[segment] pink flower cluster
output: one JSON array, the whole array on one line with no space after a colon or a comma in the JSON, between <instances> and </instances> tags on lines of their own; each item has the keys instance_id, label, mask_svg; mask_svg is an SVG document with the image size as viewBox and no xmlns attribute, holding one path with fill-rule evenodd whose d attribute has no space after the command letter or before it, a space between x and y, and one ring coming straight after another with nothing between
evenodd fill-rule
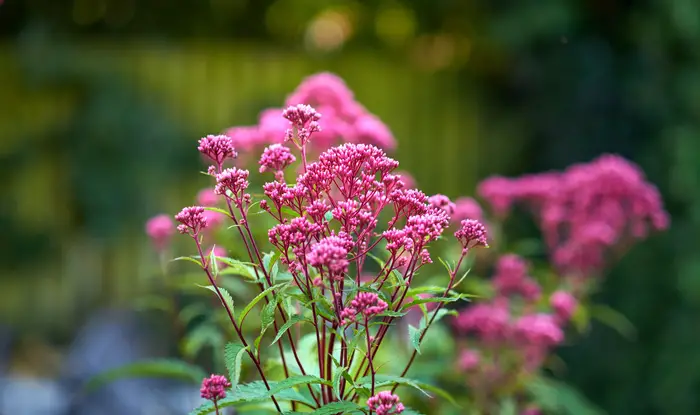
<instances>
[{"instance_id":1,"label":"pink flower cluster","mask_svg":"<svg viewBox=\"0 0 700 415\"><path fill-rule=\"evenodd\" d=\"M342 325L346 325L355 322L358 315L362 315L364 319L368 320L372 317L381 314L386 310L388 306L386 302L380 299L376 293L366 292L360 292L351 302L349 306L343 309L341 313Z\"/></svg>"},{"instance_id":2,"label":"pink flower cluster","mask_svg":"<svg viewBox=\"0 0 700 415\"><path fill-rule=\"evenodd\" d=\"M291 112L287 108L285 118L280 118L281 109L269 109L261 112L257 126L233 127L226 131L226 135L230 136L235 147L247 152L272 144L278 144L291 138L290 121L295 128L297 133L304 143L308 140L308 136L312 131L315 137L309 144L318 151L323 151L342 142L371 144L387 150L393 150L396 146L396 142L388 127L356 101L353 93L338 76L328 73L320 73L306 78L286 100L285 106L293 108ZM308 116L309 114L299 110L312 105L324 117Z\"/></svg>"},{"instance_id":3,"label":"pink flower cluster","mask_svg":"<svg viewBox=\"0 0 700 415\"><path fill-rule=\"evenodd\" d=\"M537 307L535 303L541 296L541 289L535 280L528 275L528 266L525 260L515 255L509 254L501 257L497 263L491 283L494 289L494 298L488 301L475 304L462 311L454 320L454 326L458 334L463 336L462 352L458 357L458 365L468 373L468 382L475 388L479 388L489 394L498 394L498 388L508 384L523 374L539 369L550 351L565 340L563 328L569 322L577 306L577 301L571 294L563 290L557 291L550 297L551 312L547 312Z\"/></svg>"},{"instance_id":4,"label":"pink flower cluster","mask_svg":"<svg viewBox=\"0 0 700 415\"><path fill-rule=\"evenodd\" d=\"M377 415L393 415L402 413L405 409L398 396L395 395L388 391L382 391L373 396L368 399L367 404L370 410L371 411L375 411Z\"/></svg>"},{"instance_id":5,"label":"pink flower cluster","mask_svg":"<svg viewBox=\"0 0 700 415\"><path fill-rule=\"evenodd\" d=\"M184 207L175 217L176 220L181 223L177 228L178 231L183 234L189 234L195 238L204 229L209 225L206 217L204 208L200 206Z\"/></svg>"},{"instance_id":6,"label":"pink flower cluster","mask_svg":"<svg viewBox=\"0 0 700 415\"><path fill-rule=\"evenodd\" d=\"M200 390L200 394L203 399L211 400L215 402L226 397L226 389L231 388L231 383L222 375L216 375L212 374L210 377L203 379Z\"/></svg>"},{"instance_id":7,"label":"pink flower cluster","mask_svg":"<svg viewBox=\"0 0 700 415\"><path fill-rule=\"evenodd\" d=\"M148 235L157 251L163 251L168 245L175 232L175 227L169 215L161 214L149 219L146 224L146 234Z\"/></svg>"},{"instance_id":8,"label":"pink flower cluster","mask_svg":"<svg viewBox=\"0 0 700 415\"><path fill-rule=\"evenodd\" d=\"M642 171L634 164L618 156L604 155L589 163L573 165L561 173L553 172L523 176L513 179L494 177L485 180L479 185L478 193L489 202L495 214L502 217L507 214L512 205L518 203L530 208L536 216L551 254L552 261L562 274L585 276L598 273L606 264L611 254L637 240L645 238L651 230L663 230L669 225L669 218L664 209L657 189L646 181Z\"/></svg>"}]
</instances>

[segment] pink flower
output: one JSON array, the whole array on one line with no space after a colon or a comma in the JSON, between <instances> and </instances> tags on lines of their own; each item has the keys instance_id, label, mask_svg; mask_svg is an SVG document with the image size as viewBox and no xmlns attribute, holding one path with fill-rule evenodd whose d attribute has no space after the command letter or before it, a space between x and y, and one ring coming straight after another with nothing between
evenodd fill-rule
<instances>
[{"instance_id":1,"label":"pink flower","mask_svg":"<svg viewBox=\"0 0 700 415\"><path fill-rule=\"evenodd\" d=\"M265 148L259 162L260 166L260 173L270 170L276 172L280 172L297 160L292 154L289 148L280 144L273 144Z\"/></svg>"},{"instance_id":2,"label":"pink flower","mask_svg":"<svg viewBox=\"0 0 700 415\"><path fill-rule=\"evenodd\" d=\"M417 183L414 177L408 173L404 171L400 171L396 173L399 175L401 180L404 183L403 188L408 189L412 189L416 188L417 184Z\"/></svg>"},{"instance_id":3,"label":"pink flower","mask_svg":"<svg viewBox=\"0 0 700 415\"><path fill-rule=\"evenodd\" d=\"M369 319L384 312L388 307L387 303L379 298L376 293L366 292L359 292L351 302L349 306L343 309L340 316L342 320L341 324L346 325L356 321L357 315L362 315L365 319Z\"/></svg>"},{"instance_id":4,"label":"pink flower","mask_svg":"<svg viewBox=\"0 0 700 415\"><path fill-rule=\"evenodd\" d=\"M472 371L478 367L481 360L480 354L477 350L470 349L461 351L459 358L459 366L461 370L468 371Z\"/></svg>"},{"instance_id":5,"label":"pink flower","mask_svg":"<svg viewBox=\"0 0 700 415\"><path fill-rule=\"evenodd\" d=\"M519 256L514 254L507 254L498 259L496 266L495 273L493 279L493 285L497 293L502 296L519 295L528 300L535 301L539 298L541 290L537 282L528 276L528 266L525 260Z\"/></svg>"},{"instance_id":6,"label":"pink flower","mask_svg":"<svg viewBox=\"0 0 700 415\"><path fill-rule=\"evenodd\" d=\"M527 315L520 317L515 324L515 337L524 342L528 345L535 346L539 348L544 348L554 346L559 344L564 340L564 336L563 332L552 316L548 314L539 313Z\"/></svg>"},{"instance_id":7,"label":"pink flower","mask_svg":"<svg viewBox=\"0 0 700 415\"><path fill-rule=\"evenodd\" d=\"M520 412L520 415L540 415L543 413L542 412L539 407L531 405Z\"/></svg>"},{"instance_id":8,"label":"pink flower","mask_svg":"<svg viewBox=\"0 0 700 415\"><path fill-rule=\"evenodd\" d=\"M394 150L396 147L396 141L393 135L387 126L377 117L371 114L365 113L360 116L354 123L354 127L353 142L371 144L387 150Z\"/></svg>"},{"instance_id":9,"label":"pink flower","mask_svg":"<svg viewBox=\"0 0 700 415\"><path fill-rule=\"evenodd\" d=\"M559 290L553 293L550 298L550 304L561 321L564 322L568 321L572 316L577 308L578 304L577 300L568 292Z\"/></svg>"},{"instance_id":10,"label":"pink flower","mask_svg":"<svg viewBox=\"0 0 700 415\"><path fill-rule=\"evenodd\" d=\"M201 153L209 158L216 163L219 169L225 160L237 157L237 153L234 148L231 138L225 135L208 135L200 140L198 149Z\"/></svg>"},{"instance_id":11,"label":"pink flower","mask_svg":"<svg viewBox=\"0 0 700 415\"><path fill-rule=\"evenodd\" d=\"M220 201L219 196L215 193L214 189L209 188L205 188L200 191L197 196L197 201L198 205L205 207L213 207L218 205Z\"/></svg>"},{"instance_id":12,"label":"pink flower","mask_svg":"<svg viewBox=\"0 0 700 415\"><path fill-rule=\"evenodd\" d=\"M431 207L442 209L447 215L451 216L455 213L455 204L446 196L441 194L437 194L428 198L428 202Z\"/></svg>"},{"instance_id":13,"label":"pink flower","mask_svg":"<svg viewBox=\"0 0 700 415\"><path fill-rule=\"evenodd\" d=\"M285 141L292 140L300 148L306 145L313 133L321 131L319 123L321 116L313 107L303 104L294 105L289 107L283 111L282 116L287 119L293 128L286 131ZM296 139L299 141L294 141L296 129Z\"/></svg>"},{"instance_id":14,"label":"pink flower","mask_svg":"<svg viewBox=\"0 0 700 415\"><path fill-rule=\"evenodd\" d=\"M239 149L245 152L251 152L261 144L265 142L262 129L257 126L241 126L237 127L233 127L226 130L225 135L229 137L233 146L237 149ZM280 138L279 139L281 142L285 129L283 126L279 133ZM279 112L275 115L279 118Z\"/></svg>"},{"instance_id":15,"label":"pink flower","mask_svg":"<svg viewBox=\"0 0 700 415\"><path fill-rule=\"evenodd\" d=\"M226 389L231 388L231 383L222 375L215 375L213 374L208 378L203 379L200 391L201 398L215 402L226 397Z\"/></svg>"},{"instance_id":16,"label":"pink flower","mask_svg":"<svg viewBox=\"0 0 700 415\"><path fill-rule=\"evenodd\" d=\"M510 334L510 313L506 302L494 302L478 304L469 307L458 315L455 320L455 328L459 331L465 333L473 333L487 341L501 341L507 339Z\"/></svg>"},{"instance_id":17,"label":"pink flower","mask_svg":"<svg viewBox=\"0 0 700 415\"><path fill-rule=\"evenodd\" d=\"M242 170L235 167L227 169L216 175L216 179L217 183L215 189L215 194L224 195L229 198L239 207L250 201L250 195L245 193L245 191L249 185L248 178L249 174L248 170Z\"/></svg>"},{"instance_id":18,"label":"pink flower","mask_svg":"<svg viewBox=\"0 0 700 415\"><path fill-rule=\"evenodd\" d=\"M459 241L463 249L470 249L476 246L488 247L487 238L487 232L485 226L477 220L468 219L461 221L461 227L456 231L454 235Z\"/></svg>"},{"instance_id":19,"label":"pink flower","mask_svg":"<svg viewBox=\"0 0 700 415\"><path fill-rule=\"evenodd\" d=\"M209 225L206 218L204 207L199 206L184 207L175 217L176 220L181 223L177 228L178 231L183 234L188 234L195 237L204 229Z\"/></svg>"},{"instance_id":20,"label":"pink flower","mask_svg":"<svg viewBox=\"0 0 700 415\"><path fill-rule=\"evenodd\" d=\"M462 197L455 200L455 205L454 212L451 218L452 222L459 223L463 220L467 219L471 219L481 221L483 220L483 212L477 201L470 197Z\"/></svg>"},{"instance_id":21,"label":"pink flower","mask_svg":"<svg viewBox=\"0 0 700 415\"><path fill-rule=\"evenodd\" d=\"M307 256L309 264L321 270L325 269L329 272L331 277L337 279L342 279L343 275L347 272L349 263L347 259L348 252L354 244L351 238L343 233L336 236L330 236L320 240L320 241L312 246L310 251Z\"/></svg>"},{"instance_id":22,"label":"pink flower","mask_svg":"<svg viewBox=\"0 0 700 415\"><path fill-rule=\"evenodd\" d=\"M402 413L405 409L403 404L400 402L400 398L388 391L382 391L369 398L367 402L370 411L375 411L377 415L393 415Z\"/></svg>"},{"instance_id":23,"label":"pink flower","mask_svg":"<svg viewBox=\"0 0 700 415\"><path fill-rule=\"evenodd\" d=\"M171 219L168 215L162 214L151 218L146 223L146 234L148 235L157 251L161 251L165 249L175 232L175 227Z\"/></svg>"}]
</instances>

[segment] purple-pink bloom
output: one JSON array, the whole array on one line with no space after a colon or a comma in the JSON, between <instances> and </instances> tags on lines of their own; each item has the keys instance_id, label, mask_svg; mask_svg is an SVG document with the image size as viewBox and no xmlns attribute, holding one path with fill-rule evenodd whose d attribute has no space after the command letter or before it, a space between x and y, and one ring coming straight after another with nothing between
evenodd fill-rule
<instances>
[{"instance_id":1,"label":"purple-pink bloom","mask_svg":"<svg viewBox=\"0 0 700 415\"><path fill-rule=\"evenodd\" d=\"M354 244L352 240L347 234L342 233L337 236L333 235L322 239L317 243L312 246L310 251L307 256L310 265L314 266L320 270L325 269L329 271L331 278L338 279L342 279L343 275L347 272L349 262L347 258L348 253Z\"/></svg>"},{"instance_id":2,"label":"purple-pink bloom","mask_svg":"<svg viewBox=\"0 0 700 415\"><path fill-rule=\"evenodd\" d=\"M478 367L481 360L481 356L478 350L468 349L462 351L459 356L458 364L460 369L466 371L472 371Z\"/></svg>"},{"instance_id":3,"label":"purple-pink bloom","mask_svg":"<svg viewBox=\"0 0 700 415\"><path fill-rule=\"evenodd\" d=\"M506 254L499 258L496 264L495 271L492 282L497 294L502 296L519 295L528 300L535 301L540 297L541 290L536 281L527 275L528 271L528 266L525 260L520 256L513 254Z\"/></svg>"},{"instance_id":4,"label":"purple-pink bloom","mask_svg":"<svg viewBox=\"0 0 700 415\"><path fill-rule=\"evenodd\" d=\"M152 217L146 223L146 234L148 235L157 251L161 251L166 248L175 231L175 227L170 216L163 214Z\"/></svg>"},{"instance_id":5,"label":"purple-pink bloom","mask_svg":"<svg viewBox=\"0 0 700 415\"><path fill-rule=\"evenodd\" d=\"M483 213L481 208L477 201L470 197L461 197L454 201L455 207L454 212L451 218L452 222L459 224L462 220L469 219L477 220L483 222Z\"/></svg>"},{"instance_id":6,"label":"purple-pink bloom","mask_svg":"<svg viewBox=\"0 0 700 415\"><path fill-rule=\"evenodd\" d=\"M461 221L460 228L453 234L459 241L463 249L470 249L476 246L488 247L487 236L487 232L485 226L477 220L469 219Z\"/></svg>"},{"instance_id":7,"label":"purple-pink bloom","mask_svg":"<svg viewBox=\"0 0 700 415\"><path fill-rule=\"evenodd\" d=\"M564 339L564 334L552 315L540 313L521 316L516 322L514 328L514 333L517 339L524 342L528 345L543 348L554 346L560 344Z\"/></svg>"},{"instance_id":8,"label":"purple-pink bloom","mask_svg":"<svg viewBox=\"0 0 700 415\"><path fill-rule=\"evenodd\" d=\"M220 195L224 195L231 198L237 206L241 206L244 202L248 202L251 196L245 193L245 191L249 185L248 178L249 174L248 170L242 170L235 167L233 168L229 168L216 175L216 179L217 183L215 188L215 192ZM226 194L228 190L231 194Z\"/></svg>"},{"instance_id":9,"label":"purple-pink bloom","mask_svg":"<svg viewBox=\"0 0 700 415\"><path fill-rule=\"evenodd\" d=\"M225 135L208 135L200 139L198 149L201 153L209 158L216 163L219 168L225 160L237 157L237 153L234 148L233 142L229 136Z\"/></svg>"},{"instance_id":10,"label":"purple-pink bloom","mask_svg":"<svg viewBox=\"0 0 700 415\"><path fill-rule=\"evenodd\" d=\"M213 207L218 205L221 199L215 192L213 188L205 188L200 191L197 195L197 204L201 206L208 207Z\"/></svg>"},{"instance_id":11,"label":"purple-pink bloom","mask_svg":"<svg viewBox=\"0 0 700 415\"><path fill-rule=\"evenodd\" d=\"M452 216L455 211L455 204L446 196L441 194L437 194L428 198L428 204L435 208L442 209L447 215Z\"/></svg>"},{"instance_id":12,"label":"purple-pink bloom","mask_svg":"<svg viewBox=\"0 0 700 415\"><path fill-rule=\"evenodd\" d=\"M362 315L365 319L369 319L384 312L388 307L387 303L379 298L379 297L376 293L366 292L359 292L351 302L349 306L342 310L340 317L342 325L346 325L356 321L357 315Z\"/></svg>"},{"instance_id":13,"label":"purple-pink bloom","mask_svg":"<svg viewBox=\"0 0 700 415\"><path fill-rule=\"evenodd\" d=\"M209 225L205 215L205 209L200 206L190 206L182 209L179 213L174 216L176 220L181 223L177 228L178 231L183 234L188 234L195 237L204 229Z\"/></svg>"},{"instance_id":14,"label":"purple-pink bloom","mask_svg":"<svg viewBox=\"0 0 700 415\"><path fill-rule=\"evenodd\" d=\"M542 413L541 409L539 407L532 405L530 405L520 412L520 415L541 415Z\"/></svg>"},{"instance_id":15,"label":"purple-pink bloom","mask_svg":"<svg viewBox=\"0 0 700 415\"><path fill-rule=\"evenodd\" d=\"M201 398L215 402L226 397L226 389L231 388L231 383L222 375L215 375L213 374L209 377L203 379L200 391Z\"/></svg>"},{"instance_id":16,"label":"purple-pink bloom","mask_svg":"<svg viewBox=\"0 0 700 415\"><path fill-rule=\"evenodd\" d=\"M507 339L510 334L510 313L507 302L501 300L500 302L486 303L478 304L470 307L460 313L455 319L454 324L457 330L466 334L471 333L476 334L486 341L499 341Z\"/></svg>"},{"instance_id":17,"label":"purple-pink bloom","mask_svg":"<svg viewBox=\"0 0 700 415\"><path fill-rule=\"evenodd\" d=\"M578 302L570 292L560 290L553 293L550 298L550 304L559 319L563 322L568 321L574 313L578 305Z\"/></svg>"},{"instance_id":18,"label":"purple-pink bloom","mask_svg":"<svg viewBox=\"0 0 700 415\"><path fill-rule=\"evenodd\" d=\"M388 391L382 391L373 396L368 399L367 404L370 410L371 411L375 411L377 415L393 415L402 413L405 409L403 404L400 402L400 398Z\"/></svg>"},{"instance_id":19,"label":"purple-pink bloom","mask_svg":"<svg viewBox=\"0 0 700 415\"><path fill-rule=\"evenodd\" d=\"M280 144L272 144L264 149L263 153L259 161L260 167L259 171L262 173L266 171L271 171L278 172L283 170L297 160L291 152L289 148Z\"/></svg>"},{"instance_id":20,"label":"purple-pink bloom","mask_svg":"<svg viewBox=\"0 0 700 415\"><path fill-rule=\"evenodd\" d=\"M300 104L286 108L282 113L283 117L287 119L293 128L287 130L284 141L291 140L300 148L306 145L313 133L322 131L318 122L321 118L321 114L316 111L313 107L305 104ZM295 135L295 131L298 141L294 141Z\"/></svg>"}]
</instances>

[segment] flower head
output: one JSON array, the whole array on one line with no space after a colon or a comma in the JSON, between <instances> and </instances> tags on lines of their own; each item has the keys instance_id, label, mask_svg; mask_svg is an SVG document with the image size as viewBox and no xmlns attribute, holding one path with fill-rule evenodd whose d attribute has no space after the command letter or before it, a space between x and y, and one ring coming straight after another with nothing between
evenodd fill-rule
<instances>
[{"instance_id":1,"label":"flower head","mask_svg":"<svg viewBox=\"0 0 700 415\"><path fill-rule=\"evenodd\" d=\"M276 172L280 172L296 161L296 159L288 147L278 144L273 144L265 148L259 162L260 166L260 173L270 170Z\"/></svg>"},{"instance_id":2,"label":"flower head","mask_svg":"<svg viewBox=\"0 0 700 415\"><path fill-rule=\"evenodd\" d=\"M237 153L234 148L233 142L229 136L225 135L208 135L200 139L198 150L213 161L220 167L225 160L237 157Z\"/></svg>"},{"instance_id":3,"label":"flower head","mask_svg":"<svg viewBox=\"0 0 700 415\"><path fill-rule=\"evenodd\" d=\"M469 349L461 352L458 363L460 368L465 371L472 371L477 368L481 360L481 355L477 350Z\"/></svg>"},{"instance_id":4,"label":"flower head","mask_svg":"<svg viewBox=\"0 0 700 415\"><path fill-rule=\"evenodd\" d=\"M341 313L342 324L345 325L355 321L358 315L362 315L366 320L382 313L386 310L388 306L386 302L380 299L376 293L366 292L359 292L351 302L349 306L344 309Z\"/></svg>"},{"instance_id":5,"label":"flower head","mask_svg":"<svg viewBox=\"0 0 700 415\"><path fill-rule=\"evenodd\" d=\"M298 139L295 143L297 146L301 147L305 146L312 134L322 131L318 122L322 116L313 107L303 104L300 104L291 106L284 110L282 115L289 121L293 128L288 130L286 134L285 141L294 139L294 130L296 130L296 135Z\"/></svg>"},{"instance_id":6,"label":"flower head","mask_svg":"<svg viewBox=\"0 0 700 415\"><path fill-rule=\"evenodd\" d=\"M578 305L578 301L574 298L572 294L568 292L559 290L553 293L550 298L550 304L559 319L563 322L568 321L574 313Z\"/></svg>"},{"instance_id":7,"label":"flower head","mask_svg":"<svg viewBox=\"0 0 700 415\"><path fill-rule=\"evenodd\" d=\"M222 172L216 175L217 183L215 189L215 194L224 195L231 198L237 206L241 206L244 202L248 202L250 198L250 195L243 193L249 186L248 178L249 174L248 170L242 170L235 167L223 170Z\"/></svg>"},{"instance_id":8,"label":"flower head","mask_svg":"<svg viewBox=\"0 0 700 415\"><path fill-rule=\"evenodd\" d=\"M375 412L379 415L393 415L402 413L405 409L403 404L400 402L400 398L388 391L382 391L373 396L368 399L367 403L370 410Z\"/></svg>"},{"instance_id":9,"label":"flower head","mask_svg":"<svg viewBox=\"0 0 700 415\"><path fill-rule=\"evenodd\" d=\"M156 250L161 251L168 245L168 243L175 232L175 228L171 218L168 215L162 214L151 218L146 223L146 233L151 240Z\"/></svg>"},{"instance_id":10,"label":"flower head","mask_svg":"<svg viewBox=\"0 0 700 415\"><path fill-rule=\"evenodd\" d=\"M435 208L442 209L447 215L452 216L455 211L455 204L447 196L440 194L436 194L436 195L429 197L428 200L429 205Z\"/></svg>"},{"instance_id":11,"label":"flower head","mask_svg":"<svg viewBox=\"0 0 700 415\"><path fill-rule=\"evenodd\" d=\"M476 246L488 247L487 238L487 232L485 226L477 220L471 219L461 220L461 225L454 235L460 242L463 249L469 249Z\"/></svg>"},{"instance_id":12,"label":"flower head","mask_svg":"<svg viewBox=\"0 0 700 415\"><path fill-rule=\"evenodd\" d=\"M195 237L204 229L209 225L205 213L205 208L199 206L184 207L175 217L176 220L181 223L177 228L178 231L183 234L188 234Z\"/></svg>"},{"instance_id":13,"label":"flower head","mask_svg":"<svg viewBox=\"0 0 700 415\"><path fill-rule=\"evenodd\" d=\"M564 339L564 333L551 315L542 313L525 315L521 317L516 321L514 329L516 338L524 342L528 345L540 348L546 348L560 344Z\"/></svg>"},{"instance_id":14,"label":"flower head","mask_svg":"<svg viewBox=\"0 0 700 415\"><path fill-rule=\"evenodd\" d=\"M353 247L353 242L347 234L342 233L337 236L330 236L320 240L320 241L312 246L310 251L307 256L309 264L319 269L327 269L332 278L342 278L347 271L349 263L347 258L348 252Z\"/></svg>"},{"instance_id":15,"label":"flower head","mask_svg":"<svg viewBox=\"0 0 700 415\"><path fill-rule=\"evenodd\" d=\"M203 379L200 390L200 394L203 399L211 400L215 402L226 397L226 389L231 388L231 383L222 375L215 375L213 374L209 377Z\"/></svg>"},{"instance_id":16,"label":"flower head","mask_svg":"<svg viewBox=\"0 0 700 415\"><path fill-rule=\"evenodd\" d=\"M468 219L483 221L483 213L481 208L477 201L470 197L461 197L454 201L455 206L453 215L451 215L451 220L455 223L459 223L463 220Z\"/></svg>"},{"instance_id":17,"label":"flower head","mask_svg":"<svg viewBox=\"0 0 700 415\"><path fill-rule=\"evenodd\" d=\"M197 195L197 201L198 205L206 207L213 207L219 204L220 198L213 189L209 188L205 188L200 191Z\"/></svg>"}]
</instances>

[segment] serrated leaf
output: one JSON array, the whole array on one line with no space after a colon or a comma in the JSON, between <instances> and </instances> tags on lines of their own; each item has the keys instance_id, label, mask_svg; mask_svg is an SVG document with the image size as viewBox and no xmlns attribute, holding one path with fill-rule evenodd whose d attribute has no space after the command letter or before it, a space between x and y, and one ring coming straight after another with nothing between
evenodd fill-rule
<instances>
[{"instance_id":1,"label":"serrated leaf","mask_svg":"<svg viewBox=\"0 0 700 415\"><path fill-rule=\"evenodd\" d=\"M275 316L275 310L277 305L278 297L274 298L263 307L261 315L261 319L262 329L265 330L274 322Z\"/></svg>"},{"instance_id":2,"label":"serrated leaf","mask_svg":"<svg viewBox=\"0 0 700 415\"><path fill-rule=\"evenodd\" d=\"M276 383L267 394L268 397L274 395L283 390L299 386L311 384L321 384L331 386L331 383L328 381L319 377L311 375L304 375L302 376L292 376Z\"/></svg>"},{"instance_id":3,"label":"serrated leaf","mask_svg":"<svg viewBox=\"0 0 700 415\"><path fill-rule=\"evenodd\" d=\"M344 367L337 367L334 369L336 369L333 375L332 381L333 389L335 396L339 401L343 398L340 395L340 382L343 377L343 374L348 370Z\"/></svg>"},{"instance_id":4,"label":"serrated leaf","mask_svg":"<svg viewBox=\"0 0 700 415\"><path fill-rule=\"evenodd\" d=\"M245 403L268 402L270 399L267 389L262 381L257 381L238 385L235 389L230 392L226 398L219 400L217 404L220 409L231 406ZM311 406L316 404L314 401L293 389L289 388L280 391L274 394L276 401L296 401L304 403ZM210 401L190 412L190 415L207 415L215 412L214 406ZM271 388L275 386L278 382L268 382Z\"/></svg>"},{"instance_id":5,"label":"serrated leaf","mask_svg":"<svg viewBox=\"0 0 700 415\"><path fill-rule=\"evenodd\" d=\"M226 344L224 356L227 369L229 373L229 379L234 389L237 386L240 379L241 368L242 362L242 358L247 348L242 345L243 344L230 342Z\"/></svg>"},{"instance_id":6,"label":"serrated leaf","mask_svg":"<svg viewBox=\"0 0 700 415\"><path fill-rule=\"evenodd\" d=\"M280 327L278 332L276 336L269 346L271 346L281 339L281 338L294 324L306 321L310 322L311 320L309 318L299 315L294 315L288 319L286 323Z\"/></svg>"},{"instance_id":7,"label":"serrated leaf","mask_svg":"<svg viewBox=\"0 0 700 415\"><path fill-rule=\"evenodd\" d=\"M398 385L409 386L419 391L430 398L432 396L427 391L435 393L455 405L458 405L454 398L446 391L436 386L423 382L412 379L402 377L387 375L378 375L374 377L376 382L375 387L377 388L392 385ZM366 376L358 380L357 385L365 387L367 386L371 386L371 376Z\"/></svg>"},{"instance_id":8,"label":"serrated leaf","mask_svg":"<svg viewBox=\"0 0 700 415\"><path fill-rule=\"evenodd\" d=\"M409 333L409 337L412 345L418 354L421 354L420 347L420 343L421 339L420 338L423 332L423 330L415 327L411 325L408 326Z\"/></svg>"},{"instance_id":9,"label":"serrated leaf","mask_svg":"<svg viewBox=\"0 0 700 415\"><path fill-rule=\"evenodd\" d=\"M220 271L220 275L239 275L247 278L253 281L257 281L258 279L256 275L256 265L249 262L245 262L231 258L227 257L217 257L218 261L219 261L227 265L227 267Z\"/></svg>"},{"instance_id":10,"label":"serrated leaf","mask_svg":"<svg viewBox=\"0 0 700 415\"><path fill-rule=\"evenodd\" d=\"M278 261L282 252L276 251L274 252L266 253L263 257L262 262L266 272L268 274L273 285L276 283L276 278L279 270L279 266Z\"/></svg>"},{"instance_id":11,"label":"serrated leaf","mask_svg":"<svg viewBox=\"0 0 700 415\"><path fill-rule=\"evenodd\" d=\"M298 412L294 411L290 412L284 412L283 415L298 415L302 414L307 415L334 415L339 413L346 414L360 413L361 407L356 403L348 401L336 401L338 402L333 402L316 409L310 412Z\"/></svg>"},{"instance_id":12,"label":"serrated leaf","mask_svg":"<svg viewBox=\"0 0 700 415\"><path fill-rule=\"evenodd\" d=\"M269 294L275 290L281 287L286 284L278 284L268 288L264 290L260 293L248 303L241 313L238 319L238 324L242 325L245 318L251 310L258 302L264 298Z\"/></svg>"},{"instance_id":13,"label":"serrated leaf","mask_svg":"<svg viewBox=\"0 0 700 415\"><path fill-rule=\"evenodd\" d=\"M164 378L177 379L190 382L198 385L207 374L199 367L179 360L171 359L152 359L129 364L103 372L88 380L85 386L85 390L92 391L104 385L120 379L131 378Z\"/></svg>"},{"instance_id":14,"label":"serrated leaf","mask_svg":"<svg viewBox=\"0 0 700 415\"><path fill-rule=\"evenodd\" d=\"M187 261L192 262L203 268L202 264L200 260L200 259L193 257L188 257L184 256L182 257L178 257L171 260L172 262L177 261Z\"/></svg>"},{"instance_id":15,"label":"serrated leaf","mask_svg":"<svg viewBox=\"0 0 700 415\"><path fill-rule=\"evenodd\" d=\"M227 306L230 311L232 315L235 315L234 310L234 301L232 297L228 291L222 287L218 287L218 289L221 294L223 298L218 298L221 300L223 305ZM205 286L196 284L200 287L207 289L211 291L218 297L217 288L211 285Z\"/></svg>"}]
</instances>

